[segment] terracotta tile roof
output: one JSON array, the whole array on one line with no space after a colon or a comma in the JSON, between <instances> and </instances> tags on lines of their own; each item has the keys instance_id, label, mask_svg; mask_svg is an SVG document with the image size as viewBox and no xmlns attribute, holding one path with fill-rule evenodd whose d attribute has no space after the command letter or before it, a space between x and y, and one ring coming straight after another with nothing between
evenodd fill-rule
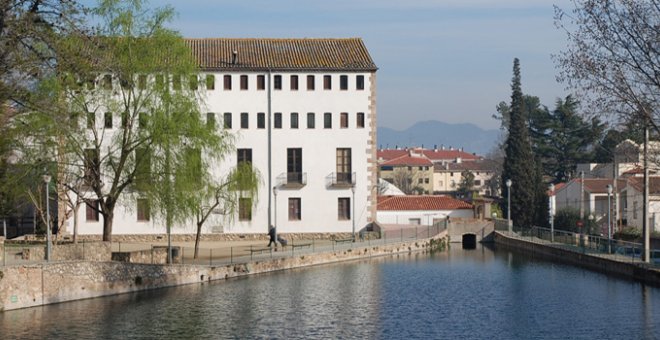
<instances>
[{"instance_id":1,"label":"terracotta tile roof","mask_svg":"<svg viewBox=\"0 0 660 340\"><path fill-rule=\"evenodd\" d=\"M649 194L655 195L660 194L660 177L649 177ZM627 180L627 183L639 192L643 192L643 181L644 181L643 177L632 177Z\"/></svg>"},{"instance_id":2,"label":"terracotta tile roof","mask_svg":"<svg viewBox=\"0 0 660 340\"><path fill-rule=\"evenodd\" d=\"M584 178L584 189L592 194L607 194L607 185L613 185L614 180L610 178ZM619 191L626 187L626 180L620 178L617 182L617 190ZM579 185L581 180L579 178L572 181ZM555 187L555 192L566 186L564 186L559 188Z\"/></svg>"},{"instance_id":3,"label":"terracotta tile roof","mask_svg":"<svg viewBox=\"0 0 660 340\"><path fill-rule=\"evenodd\" d=\"M358 38L325 39L313 38L287 39L257 38L186 38L186 42L192 50L194 55L198 60L200 68L204 70L269 70L282 71L311 70L364 71L376 71L377 68L370 56L362 40ZM236 61L233 62L233 51L237 51Z\"/></svg>"},{"instance_id":4,"label":"terracotta tile roof","mask_svg":"<svg viewBox=\"0 0 660 340\"><path fill-rule=\"evenodd\" d=\"M406 154L405 155L386 161L380 164L380 166L433 166L433 163L425 157L417 157Z\"/></svg>"},{"instance_id":5,"label":"terracotta tile roof","mask_svg":"<svg viewBox=\"0 0 660 340\"><path fill-rule=\"evenodd\" d=\"M383 211L414 210L444 210L467 209L473 209L472 205L468 203L448 196L430 195L422 195L418 196L378 196L377 210Z\"/></svg>"},{"instance_id":6,"label":"terracotta tile roof","mask_svg":"<svg viewBox=\"0 0 660 340\"><path fill-rule=\"evenodd\" d=\"M377 157L378 159L389 160L400 157L409 153L406 149L380 149L378 150L377 151Z\"/></svg>"},{"instance_id":7,"label":"terracotta tile roof","mask_svg":"<svg viewBox=\"0 0 660 340\"><path fill-rule=\"evenodd\" d=\"M552 191L548 190L548 195L553 196L554 196L556 192L560 190L568 184L566 182L562 182L554 185L554 191Z\"/></svg>"}]
</instances>

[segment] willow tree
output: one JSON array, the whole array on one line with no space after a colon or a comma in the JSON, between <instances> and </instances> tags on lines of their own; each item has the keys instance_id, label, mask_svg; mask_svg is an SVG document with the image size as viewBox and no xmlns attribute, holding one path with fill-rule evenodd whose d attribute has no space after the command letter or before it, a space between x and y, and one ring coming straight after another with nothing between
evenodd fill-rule
<instances>
[{"instance_id":1,"label":"willow tree","mask_svg":"<svg viewBox=\"0 0 660 340\"><path fill-rule=\"evenodd\" d=\"M111 241L116 206L137 203L138 210L164 222L168 235L173 225L188 223L196 216L190 197L199 194L200 188L214 175L210 172L234 146L231 136L222 129L211 129L201 117L204 100L200 85L196 60L180 35L164 26L175 14L171 7L151 9L141 0L122 1L103 0L93 12L101 24L91 39L67 39L69 48L93 52L92 56L63 66L59 76L43 83L42 89L64 108L58 116L48 112L35 112L25 124L36 128L32 135L38 142L43 155L55 154L59 173L72 176L57 176L73 192L103 217L103 241Z\"/></svg>"}]
</instances>

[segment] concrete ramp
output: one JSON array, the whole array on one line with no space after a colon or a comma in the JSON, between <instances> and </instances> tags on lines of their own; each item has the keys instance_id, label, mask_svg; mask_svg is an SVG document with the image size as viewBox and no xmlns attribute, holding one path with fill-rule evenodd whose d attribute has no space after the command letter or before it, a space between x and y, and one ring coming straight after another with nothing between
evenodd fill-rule
<instances>
[{"instance_id":1,"label":"concrete ramp","mask_svg":"<svg viewBox=\"0 0 660 340\"><path fill-rule=\"evenodd\" d=\"M467 219L460 219L456 218L451 220L448 226L447 231L450 238L450 242L455 243L462 243L466 239L473 239L477 242L493 242L494 222L489 220Z\"/></svg>"}]
</instances>

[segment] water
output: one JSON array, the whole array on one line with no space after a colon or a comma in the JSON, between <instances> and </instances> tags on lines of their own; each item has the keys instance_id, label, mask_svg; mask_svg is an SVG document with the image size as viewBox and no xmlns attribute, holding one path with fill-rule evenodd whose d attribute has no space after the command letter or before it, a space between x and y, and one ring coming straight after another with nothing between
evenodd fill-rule
<instances>
[{"instance_id":1,"label":"water","mask_svg":"<svg viewBox=\"0 0 660 340\"><path fill-rule=\"evenodd\" d=\"M387 339L437 339L460 338L497 339L569 339L573 338L604 339L660 339L660 314L660 293L660 289L561 264L532 259L527 255L479 247L475 250L452 249L447 253L391 257L269 274L203 285L193 285L136 294L129 294L0 313L0 338L54 339L198 338Z\"/></svg>"}]
</instances>

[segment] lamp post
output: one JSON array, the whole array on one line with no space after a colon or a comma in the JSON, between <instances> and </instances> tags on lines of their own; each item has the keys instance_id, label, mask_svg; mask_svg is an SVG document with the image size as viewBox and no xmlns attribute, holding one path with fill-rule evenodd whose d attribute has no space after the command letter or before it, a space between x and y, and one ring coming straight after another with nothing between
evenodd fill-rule
<instances>
[{"instance_id":1,"label":"lamp post","mask_svg":"<svg viewBox=\"0 0 660 340\"><path fill-rule=\"evenodd\" d=\"M551 237L551 242L554 242L554 216L555 212L554 205L554 192L555 188L554 184L550 184L549 188L551 197L550 202L550 217Z\"/></svg>"},{"instance_id":2,"label":"lamp post","mask_svg":"<svg viewBox=\"0 0 660 340\"><path fill-rule=\"evenodd\" d=\"M277 201L277 195L278 191L277 186L273 186L272 190L273 192L274 200L274 228L275 244L275 248L277 248Z\"/></svg>"},{"instance_id":3,"label":"lamp post","mask_svg":"<svg viewBox=\"0 0 660 340\"><path fill-rule=\"evenodd\" d=\"M352 228L352 235L353 241L354 243L356 239L355 234L355 186L354 184L351 188L352 196L352 206L351 210Z\"/></svg>"},{"instance_id":4,"label":"lamp post","mask_svg":"<svg viewBox=\"0 0 660 340\"><path fill-rule=\"evenodd\" d=\"M49 184L51 180L51 176L47 174L43 174L43 180L45 184L46 198L46 212L47 210L46 219L47 244L46 258L47 262L51 260L51 251L52 253L51 245L50 212L49 205L50 207L49 196Z\"/></svg>"},{"instance_id":5,"label":"lamp post","mask_svg":"<svg viewBox=\"0 0 660 340\"><path fill-rule=\"evenodd\" d=\"M607 208L608 224L608 254L611 253L611 240L612 236L611 219L611 197L613 190L612 185L607 184L608 204Z\"/></svg>"},{"instance_id":6,"label":"lamp post","mask_svg":"<svg viewBox=\"0 0 660 340\"><path fill-rule=\"evenodd\" d=\"M511 194L510 196L511 191L511 187L512 183L511 179L507 179L505 183L507 187L507 199L508 203L507 208L507 214L508 230L510 234L512 231L511 210Z\"/></svg>"}]
</instances>

